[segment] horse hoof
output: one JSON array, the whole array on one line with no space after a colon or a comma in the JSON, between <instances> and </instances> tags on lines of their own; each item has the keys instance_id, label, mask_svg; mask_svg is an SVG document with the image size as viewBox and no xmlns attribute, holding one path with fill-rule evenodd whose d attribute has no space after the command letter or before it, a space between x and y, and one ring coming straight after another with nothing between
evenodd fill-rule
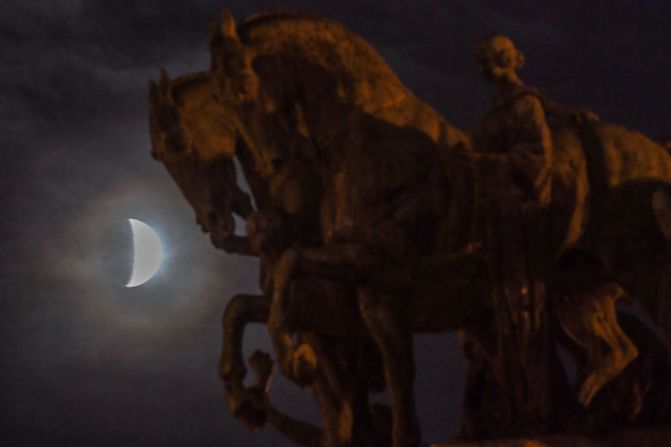
<instances>
[{"instance_id":1,"label":"horse hoof","mask_svg":"<svg viewBox=\"0 0 671 447\"><path fill-rule=\"evenodd\" d=\"M265 400L264 392L256 386L247 390L243 398L233 403L231 407L231 411L233 416L245 424L250 431L256 431L263 428L267 420L267 413L264 402Z\"/></svg>"}]
</instances>

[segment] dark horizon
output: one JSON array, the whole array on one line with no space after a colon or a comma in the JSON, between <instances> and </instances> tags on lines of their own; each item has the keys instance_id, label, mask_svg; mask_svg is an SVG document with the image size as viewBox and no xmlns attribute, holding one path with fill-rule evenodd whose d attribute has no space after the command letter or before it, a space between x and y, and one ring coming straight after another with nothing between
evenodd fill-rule
<instances>
[{"instance_id":1,"label":"dark horizon","mask_svg":"<svg viewBox=\"0 0 671 447\"><path fill-rule=\"evenodd\" d=\"M226 7L239 21L251 13L270 10L307 11L341 22L370 41L410 89L460 128L471 129L486 112L493 92L480 78L474 59L474 46L494 31L509 35L527 58L521 77L561 104L591 109L604 120L636 129L654 138L671 137L671 26L671 3L661 1L553 2L435 1L229 1L111 1L17 2L8 0L0 11L2 90L0 133L3 159L0 190L6 212L2 222L2 299L0 308L3 445L148 445L179 446L207 445L290 446L271 428L252 434L229 416L216 370L221 338L220 319L227 300L236 293L257 291L256 262L217 252L195 224L193 213L161 165L150 158L147 119L147 84L164 67L172 77L208 69L208 23ZM424 442L448 441L459 428L461 390L466 366L455 334L417 336L417 397ZM138 218L157 228L170 255L158 276L143 286L128 290L130 243L127 218ZM291 414L316 420L310 396L276 376L271 394L276 404ZM250 329L246 349L269 348L264 328Z\"/></svg>"}]
</instances>

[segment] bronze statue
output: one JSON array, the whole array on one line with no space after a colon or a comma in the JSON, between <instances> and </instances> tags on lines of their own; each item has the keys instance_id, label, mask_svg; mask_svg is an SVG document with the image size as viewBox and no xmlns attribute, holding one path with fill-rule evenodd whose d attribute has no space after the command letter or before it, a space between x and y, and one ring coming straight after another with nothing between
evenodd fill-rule
<instances>
[{"instance_id":1,"label":"bronze statue","mask_svg":"<svg viewBox=\"0 0 671 447\"><path fill-rule=\"evenodd\" d=\"M532 89L525 88L517 76L521 54L503 36L495 36L480 56L486 75L500 82L503 127L492 133L476 131L473 138L450 125L404 86L379 56L364 40L338 23L303 14L260 14L237 25L227 13L211 31L212 70L150 85L150 109L153 155L163 162L196 212L197 219L217 247L232 253L260 256L262 296L235 298L226 310L221 370L232 412L258 428L266 419L301 445L372 445L417 446L420 440L414 407L412 333L467 329L480 349L483 366L502 377L510 364L510 348L502 349L507 325L521 336L520 355L529 357L531 327L543 327L546 352L554 349L551 323L555 317L565 333L590 354L577 398L586 407L599 390L631 362L637 348L620 329L612 305L625 292L644 306L660 324L669 324L665 277L668 268L667 235L671 233L667 192L671 177L671 157L661 146L635 132L600 122L584 112L571 121L560 118L555 129L546 120L548 102ZM279 415L265 395L269 362L256 355L260 382L250 390L241 384L246 370L241 355L242 330L248 321L267 322L281 371L301 385L312 386L326 421L323 432ZM380 379L367 384L360 374L349 377L332 366L341 361L374 377L382 369L394 403L390 424L368 402L368 392L383 385ZM373 339L382 365L369 365L342 352L342 342ZM499 132L508 132L506 106L528 119L526 139L505 145ZM235 183L235 156L249 182L257 209ZM495 235L497 228L514 228L518 222L536 230L527 235L505 230L514 243ZM233 235L232 213L247 220L248 238ZM508 290L512 277L524 285L511 301L496 290ZM539 316L527 320L528 290L532 289ZM602 274L584 279L585 259L595 263ZM594 345L606 341L612 354L595 358ZM651 233L662 242L653 246L635 243ZM514 247L537 245L521 257L513 255ZM494 201L506 203L513 212L481 204ZM614 249L613 238L635 242ZM500 269L506 256L517 270ZM621 219L634 206L642 212ZM340 392L324 397L334 385ZM589 318L599 314L599 326ZM504 185L497 194L491 185ZM537 259L537 270L528 268Z\"/></svg>"},{"instance_id":2,"label":"bronze statue","mask_svg":"<svg viewBox=\"0 0 671 447\"><path fill-rule=\"evenodd\" d=\"M552 198L554 144L551 129L546 116L568 126L580 127L597 125L596 115L585 111L571 111L543 97L537 89L524 85L517 72L524 65L524 56L506 36L495 34L477 48L477 57L483 76L496 87L497 95L492 102L492 109L472 133L473 144L477 151L476 163L495 163L500 171L511 180L509 187L520 193L519 204L524 209L517 218L510 211L505 218L511 222L495 230L509 232L499 236L511 241L526 239L515 234L521 231L538 242L530 249L526 243L508 245L507 252L503 254L506 263L513 264L517 252L523 258L518 261L522 272L508 272L503 275L536 276L543 280L548 276L541 271L553 269L543 266L552 262L550 247L539 247L548 232L549 216L546 209ZM555 314L566 334L588 353L586 375L578 392L578 401L587 407L595 394L609 381L623 370L637 355L636 348L619 327L615 312L615 302L623 293L621 288L599 283L606 278L594 275L583 279L582 284L577 286L577 277L562 277L558 284L572 284L574 290L570 292L564 287L554 305ZM484 193L495 200L494 207L500 206L497 194ZM604 355L600 354L602 342L607 345L610 352ZM482 214L496 214L497 210L483 209ZM516 206L509 199L505 206ZM515 299L510 296L506 296L507 303ZM518 278L503 278L508 282ZM490 221L483 226L495 224ZM491 220L493 216L483 216Z\"/></svg>"}]
</instances>

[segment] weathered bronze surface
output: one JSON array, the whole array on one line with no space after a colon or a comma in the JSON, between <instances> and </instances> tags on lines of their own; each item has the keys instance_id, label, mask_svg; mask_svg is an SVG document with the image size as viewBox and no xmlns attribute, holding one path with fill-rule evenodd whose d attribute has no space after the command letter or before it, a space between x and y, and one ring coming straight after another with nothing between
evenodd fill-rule
<instances>
[{"instance_id":1,"label":"weathered bronze surface","mask_svg":"<svg viewBox=\"0 0 671 447\"><path fill-rule=\"evenodd\" d=\"M298 14L259 14L238 24L226 13L211 29L211 66L209 71L150 83L150 122L153 156L164 164L195 211L197 220L214 245L230 253L259 257L261 296L236 295L226 307L220 371L231 413L253 429L268 423L300 446L416 446L421 444L415 409L412 333L461 330L463 348L472 365L467 379L461 439L468 440L554 433L591 433L668 423L671 416L669 341L635 315L619 312L616 303L624 300L642 309L658 328L670 334L669 243L671 236L671 158L664 144L622 127L602 122L593 112L563 107L522 83L517 73L525 59L506 36L494 35L477 49L482 75L498 89L490 112L471 133L453 127L405 87L378 54L363 39L339 24L322 18ZM259 351L249 361L258 378L254 386L244 386L246 368L241 349L245 326L252 322L267 323L280 372L298 384L311 388L323 416L321 429L280 413L266 393L274 361ZM573 392L557 354L558 343L572 354L579 370ZM389 388L393 408L369 403L369 393ZM235 157L249 183L252 197L237 185ZM235 236L233 214L246 220L246 236Z\"/></svg>"}]
</instances>

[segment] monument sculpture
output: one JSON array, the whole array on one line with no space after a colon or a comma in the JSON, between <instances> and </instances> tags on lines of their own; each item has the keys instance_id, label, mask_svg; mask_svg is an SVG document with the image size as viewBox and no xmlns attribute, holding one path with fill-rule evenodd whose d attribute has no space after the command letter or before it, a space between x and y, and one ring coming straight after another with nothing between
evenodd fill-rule
<instances>
[{"instance_id":1,"label":"monument sculpture","mask_svg":"<svg viewBox=\"0 0 671 447\"><path fill-rule=\"evenodd\" d=\"M498 88L491 111L473 132L459 131L408 90L373 48L341 24L310 15L271 13L252 16L238 25L227 12L210 28L211 67L208 71L150 83L150 125L153 156L163 163L195 211L197 220L214 245L229 253L259 257L261 295L236 295L226 307L220 371L231 413L253 430L268 423L298 445L416 447L421 441L415 408L412 333L460 331L464 353L470 361L461 438L467 440L559 433L592 433L670 423L671 414L671 373L668 335L671 325L669 242L671 238L671 157L663 145L634 131L600 121L594 113L560 106L518 78L524 56L505 35L493 35L477 49L482 74ZM241 351L246 324L265 322L273 342L274 356L281 374L312 391L323 418L320 428L281 413L266 394L274 363L268 354L256 352L248 362L258 378L254 386L243 385L247 370ZM578 380L573 391L557 354L558 343L571 353L578 367ZM393 401L391 407L370 403L369 394L387 388ZM619 312L615 304L622 299L643 310L637 314ZM235 158L248 181L250 194L238 187ZM246 236L234 235L234 214L246 221Z\"/></svg>"}]
</instances>

